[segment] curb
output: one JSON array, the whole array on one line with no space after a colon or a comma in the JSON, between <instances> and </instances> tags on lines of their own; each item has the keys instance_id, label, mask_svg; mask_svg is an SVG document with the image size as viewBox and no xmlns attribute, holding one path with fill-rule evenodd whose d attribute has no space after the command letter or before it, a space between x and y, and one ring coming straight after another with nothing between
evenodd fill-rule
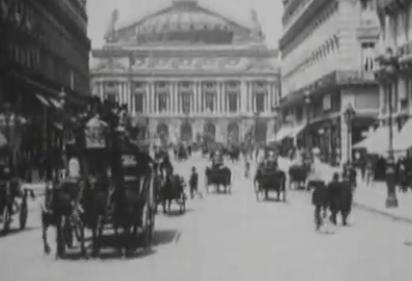
<instances>
[{"instance_id":1,"label":"curb","mask_svg":"<svg viewBox=\"0 0 412 281\"><path fill-rule=\"evenodd\" d=\"M388 212L360 203L356 202L353 202L353 205L358 208L369 212L379 214L386 217L396 221L404 222L405 223L412 224L412 218L410 218L403 216L391 214L392 213Z\"/></svg>"}]
</instances>

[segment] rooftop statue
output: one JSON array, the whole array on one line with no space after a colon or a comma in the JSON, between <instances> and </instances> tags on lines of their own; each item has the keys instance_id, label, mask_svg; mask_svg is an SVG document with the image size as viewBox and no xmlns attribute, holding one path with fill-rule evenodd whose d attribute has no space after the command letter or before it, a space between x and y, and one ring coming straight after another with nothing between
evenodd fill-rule
<instances>
[{"instance_id":1,"label":"rooftop statue","mask_svg":"<svg viewBox=\"0 0 412 281\"><path fill-rule=\"evenodd\" d=\"M253 26L252 27L252 35L254 38L255 39L262 40L264 39L264 35L262 29L261 24L258 17L256 10L252 9L251 12L251 17Z\"/></svg>"},{"instance_id":2,"label":"rooftop statue","mask_svg":"<svg viewBox=\"0 0 412 281\"><path fill-rule=\"evenodd\" d=\"M109 25L106 31L104 38L107 42L114 42L116 39L116 32L117 30L116 25L119 18L119 13L117 9L116 9L112 11L112 13Z\"/></svg>"}]
</instances>

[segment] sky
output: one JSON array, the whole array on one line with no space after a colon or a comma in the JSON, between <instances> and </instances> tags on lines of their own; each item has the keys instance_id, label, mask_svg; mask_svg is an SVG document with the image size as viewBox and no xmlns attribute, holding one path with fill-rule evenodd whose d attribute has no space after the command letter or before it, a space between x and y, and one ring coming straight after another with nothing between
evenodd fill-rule
<instances>
[{"instance_id":1,"label":"sky","mask_svg":"<svg viewBox=\"0 0 412 281\"><path fill-rule=\"evenodd\" d=\"M198 3L202 6L240 23L246 23L251 22L251 10L255 9L257 13L267 40L267 44L271 47L276 47L281 34L282 0L198 0ZM121 26L122 22L133 22L148 14L169 6L173 0L88 0L87 8L89 19L89 27L88 34L92 41L92 47L99 47L103 42L103 37L110 21L112 11L117 8L119 12L119 25Z\"/></svg>"}]
</instances>

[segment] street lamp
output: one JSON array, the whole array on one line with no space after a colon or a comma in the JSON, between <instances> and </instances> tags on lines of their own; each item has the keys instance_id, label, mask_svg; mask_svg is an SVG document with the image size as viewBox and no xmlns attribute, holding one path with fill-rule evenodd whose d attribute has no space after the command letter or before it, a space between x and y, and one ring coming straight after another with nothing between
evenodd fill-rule
<instances>
[{"instance_id":1,"label":"street lamp","mask_svg":"<svg viewBox=\"0 0 412 281\"><path fill-rule=\"evenodd\" d=\"M396 76L397 71L398 67L398 57L394 55L393 51L389 46L386 50L384 55L378 58L378 61L380 65L380 71L377 73L383 85L385 93L388 97L389 117L389 146L387 162L386 169L386 181L388 193L387 192L386 206L387 208L392 207L398 207L398 201L396 195L396 181L395 164L393 146L393 125L392 88L392 84Z\"/></svg>"},{"instance_id":2,"label":"street lamp","mask_svg":"<svg viewBox=\"0 0 412 281\"><path fill-rule=\"evenodd\" d=\"M347 164L350 164L351 162L351 152L352 132L352 124L353 118L354 118L356 113L351 103L349 103L344 113L344 117L347 125Z\"/></svg>"},{"instance_id":3,"label":"street lamp","mask_svg":"<svg viewBox=\"0 0 412 281\"><path fill-rule=\"evenodd\" d=\"M257 128L258 120L260 113L261 112L258 111L254 112L254 122L255 120L254 129L254 135L255 143L257 143Z\"/></svg>"},{"instance_id":4,"label":"street lamp","mask_svg":"<svg viewBox=\"0 0 412 281\"><path fill-rule=\"evenodd\" d=\"M306 145L308 150L312 149L311 148L310 139L310 132L309 128L310 124L310 107L311 101L310 92L307 88L304 92L304 101L306 109Z\"/></svg>"}]
</instances>

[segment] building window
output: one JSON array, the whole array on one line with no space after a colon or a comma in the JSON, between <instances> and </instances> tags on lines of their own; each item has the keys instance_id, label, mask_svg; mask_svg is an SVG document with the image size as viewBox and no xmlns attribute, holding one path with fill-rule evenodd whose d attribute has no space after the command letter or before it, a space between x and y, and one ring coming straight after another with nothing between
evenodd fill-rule
<instances>
[{"instance_id":1,"label":"building window","mask_svg":"<svg viewBox=\"0 0 412 281\"><path fill-rule=\"evenodd\" d=\"M232 112L237 112L238 110L237 105L238 101L236 92L231 94L230 93L228 97L229 101L229 112L234 113Z\"/></svg>"},{"instance_id":2,"label":"building window","mask_svg":"<svg viewBox=\"0 0 412 281\"><path fill-rule=\"evenodd\" d=\"M214 94L212 93L207 93L206 96L206 102L205 100L206 106L206 111L208 111L213 112L214 110Z\"/></svg>"},{"instance_id":3,"label":"building window","mask_svg":"<svg viewBox=\"0 0 412 281\"><path fill-rule=\"evenodd\" d=\"M375 44L373 43L362 43L362 71L365 72L373 72L374 70L374 52Z\"/></svg>"},{"instance_id":4,"label":"building window","mask_svg":"<svg viewBox=\"0 0 412 281\"><path fill-rule=\"evenodd\" d=\"M144 84L143 82L135 82L135 88L141 88L145 85Z\"/></svg>"},{"instance_id":5,"label":"building window","mask_svg":"<svg viewBox=\"0 0 412 281\"><path fill-rule=\"evenodd\" d=\"M107 96L107 100L111 103L116 103L116 94L114 93L108 93Z\"/></svg>"},{"instance_id":6,"label":"building window","mask_svg":"<svg viewBox=\"0 0 412 281\"><path fill-rule=\"evenodd\" d=\"M257 112L263 112L264 110L264 94L262 93L257 93L255 99L256 97L256 108Z\"/></svg>"},{"instance_id":7,"label":"building window","mask_svg":"<svg viewBox=\"0 0 412 281\"><path fill-rule=\"evenodd\" d=\"M136 94L135 97L135 111L139 113L142 113L143 111L143 94Z\"/></svg>"},{"instance_id":8,"label":"building window","mask_svg":"<svg viewBox=\"0 0 412 281\"><path fill-rule=\"evenodd\" d=\"M158 104L159 112L165 112L167 109L167 95L165 94L161 94L160 93L159 98Z\"/></svg>"},{"instance_id":9,"label":"building window","mask_svg":"<svg viewBox=\"0 0 412 281\"><path fill-rule=\"evenodd\" d=\"M191 99L191 95L189 93L185 93L183 94L182 95L182 110L184 114L186 114L190 113Z\"/></svg>"}]
</instances>

